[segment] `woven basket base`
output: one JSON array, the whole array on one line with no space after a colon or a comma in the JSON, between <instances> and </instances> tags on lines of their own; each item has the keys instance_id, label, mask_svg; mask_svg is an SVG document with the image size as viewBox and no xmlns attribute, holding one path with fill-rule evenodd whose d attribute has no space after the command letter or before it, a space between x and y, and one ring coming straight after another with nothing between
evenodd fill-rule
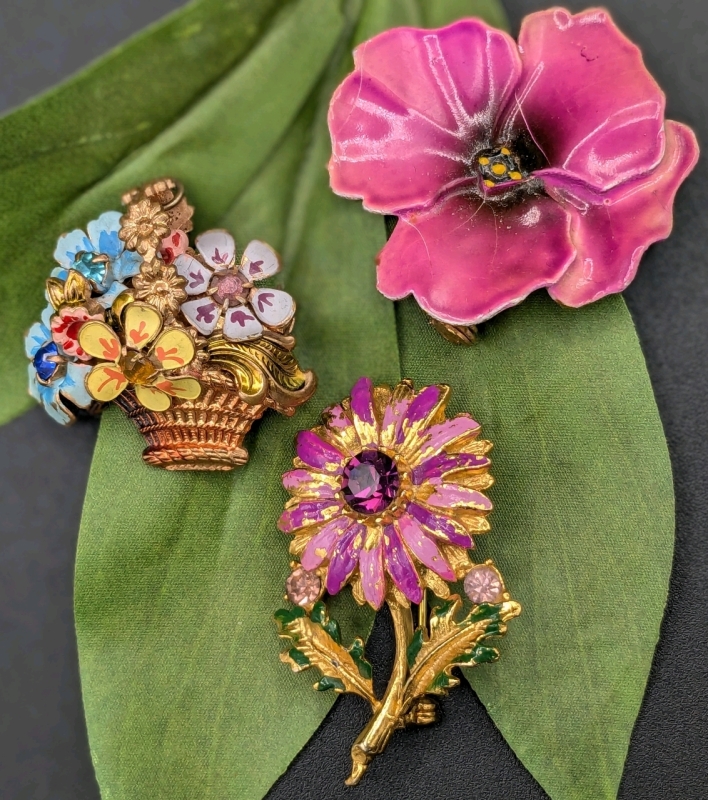
<instances>
[{"instance_id":1,"label":"woven basket base","mask_svg":"<svg viewBox=\"0 0 708 800\"><path fill-rule=\"evenodd\" d=\"M173 471L228 471L247 462L250 455L241 443L254 422L261 417L267 408L265 404L251 405L244 402L237 393L221 387L208 387L199 400L174 402L173 406L165 412L150 411L139 404L133 392L127 390L114 401L134 422L148 443L143 453L143 460L150 465Z\"/></svg>"}]
</instances>

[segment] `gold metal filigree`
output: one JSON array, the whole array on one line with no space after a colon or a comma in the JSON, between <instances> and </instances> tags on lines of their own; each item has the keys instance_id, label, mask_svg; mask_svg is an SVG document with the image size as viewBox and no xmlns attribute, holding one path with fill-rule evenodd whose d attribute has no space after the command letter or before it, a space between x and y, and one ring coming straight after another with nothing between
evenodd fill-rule
<instances>
[{"instance_id":1,"label":"gold metal filigree","mask_svg":"<svg viewBox=\"0 0 708 800\"><path fill-rule=\"evenodd\" d=\"M170 217L158 201L145 198L129 204L127 212L121 217L121 229L119 233L120 239L124 241L128 249L135 250L149 260L153 258L163 239L170 231Z\"/></svg>"},{"instance_id":2,"label":"gold metal filigree","mask_svg":"<svg viewBox=\"0 0 708 800\"><path fill-rule=\"evenodd\" d=\"M132 285L136 299L145 301L156 308L164 315L174 316L178 313L181 303L187 299L187 294L185 290L186 280L178 275L174 267L163 263L160 259L155 259L150 262L144 262L140 269L140 273L132 279Z\"/></svg>"}]
</instances>

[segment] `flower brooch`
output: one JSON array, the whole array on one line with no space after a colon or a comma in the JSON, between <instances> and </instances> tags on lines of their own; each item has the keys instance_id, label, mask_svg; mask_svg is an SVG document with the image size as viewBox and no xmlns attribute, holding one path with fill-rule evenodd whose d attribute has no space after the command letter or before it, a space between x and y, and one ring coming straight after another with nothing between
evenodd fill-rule
<instances>
[{"instance_id":1,"label":"flower brooch","mask_svg":"<svg viewBox=\"0 0 708 800\"><path fill-rule=\"evenodd\" d=\"M373 756L382 752L397 727L435 722L438 708L433 698L460 683L451 670L457 666L471 667L498 659L499 653L487 640L505 633L507 621L521 613L520 605L510 599L501 575L491 561L475 564L470 555L476 535L487 532L492 504L484 493L494 482L489 473L491 442L479 439L480 425L466 413L449 420L445 415L449 387L435 384L416 392L408 380L391 389L362 378L354 387L349 398L324 412L322 426L298 434L295 468L283 475L283 485L293 495L279 521L279 529L291 536L292 571L286 582L286 596L292 606L275 613L280 635L289 645L281 657L296 673L314 667L321 675L314 689L357 693L371 704L372 718L351 748L352 770L347 784L358 784ZM371 669L360 638L345 648L337 622L329 618L324 597L339 592L349 584L357 603L377 609L387 602L393 620L396 644L394 667L384 696L374 694ZM449 584L462 581L469 603L451 592ZM438 598L429 610L428 592ZM416 625L410 605L418 605Z\"/></svg>"},{"instance_id":2,"label":"flower brooch","mask_svg":"<svg viewBox=\"0 0 708 800\"><path fill-rule=\"evenodd\" d=\"M354 53L355 69L335 91L328 114L333 153L329 164L331 188L341 196L362 199L366 210L399 218L390 238L378 257L378 290L393 301L412 294L440 331L455 341L470 340L467 329L516 304L541 287L564 306L579 307L627 288L648 245L670 235L674 195L697 161L698 147L694 133L685 125L664 118L665 96L645 67L639 49L618 30L606 10L594 9L575 15L559 7L527 16L522 24L517 45L509 35L471 18L438 30L399 28L389 30L360 45Z\"/></svg>"},{"instance_id":3,"label":"flower brooch","mask_svg":"<svg viewBox=\"0 0 708 800\"><path fill-rule=\"evenodd\" d=\"M193 250L188 237L193 212L179 184L169 179L151 183L124 196L125 213L107 212L88 224L86 232L78 229L60 238L54 255L58 265L46 282L47 307L26 338L31 393L59 423L69 424L79 408L95 413L112 400L132 418L149 443L142 456L147 463L173 470L227 470L245 462L249 455L241 443L251 426L269 407L289 416L314 393L316 382L313 372L302 371L292 353L295 302L285 291L255 285L278 272L280 265L276 252L264 242L251 241L238 260L234 238L224 230L211 230L197 237Z\"/></svg>"}]
</instances>

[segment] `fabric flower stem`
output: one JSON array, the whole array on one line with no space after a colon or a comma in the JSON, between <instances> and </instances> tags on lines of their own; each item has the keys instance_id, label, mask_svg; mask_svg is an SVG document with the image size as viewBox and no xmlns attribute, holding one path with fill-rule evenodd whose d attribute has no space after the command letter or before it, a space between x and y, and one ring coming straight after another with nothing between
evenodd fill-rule
<instances>
[{"instance_id":1,"label":"fabric flower stem","mask_svg":"<svg viewBox=\"0 0 708 800\"><path fill-rule=\"evenodd\" d=\"M351 776L344 782L350 786L358 784L374 756L383 752L396 728L401 725L401 721L407 709L404 709L406 681L408 674L407 650L413 636L413 620L410 607L402 604L394 598L388 598L388 605L392 616L396 649L393 669L383 701L351 748L352 766Z\"/></svg>"}]
</instances>

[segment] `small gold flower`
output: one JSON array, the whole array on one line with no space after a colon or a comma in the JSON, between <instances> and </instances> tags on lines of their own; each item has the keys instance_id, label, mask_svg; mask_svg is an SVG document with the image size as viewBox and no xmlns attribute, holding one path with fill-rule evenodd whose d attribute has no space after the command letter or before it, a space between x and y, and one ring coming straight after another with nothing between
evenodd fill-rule
<instances>
[{"instance_id":1,"label":"small gold flower","mask_svg":"<svg viewBox=\"0 0 708 800\"><path fill-rule=\"evenodd\" d=\"M174 267L166 265L156 259L149 263L144 263L138 276L134 277L132 283L136 299L144 301L156 308L164 315L175 315L179 309L181 304L187 297L185 290L186 280L178 275Z\"/></svg>"},{"instance_id":2,"label":"small gold flower","mask_svg":"<svg viewBox=\"0 0 708 800\"><path fill-rule=\"evenodd\" d=\"M159 203L144 199L130 205L126 214L121 217L121 229L119 233L119 238L126 243L126 247L146 256L151 250L153 254L170 229L169 222L169 216L161 207Z\"/></svg>"}]
</instances>

